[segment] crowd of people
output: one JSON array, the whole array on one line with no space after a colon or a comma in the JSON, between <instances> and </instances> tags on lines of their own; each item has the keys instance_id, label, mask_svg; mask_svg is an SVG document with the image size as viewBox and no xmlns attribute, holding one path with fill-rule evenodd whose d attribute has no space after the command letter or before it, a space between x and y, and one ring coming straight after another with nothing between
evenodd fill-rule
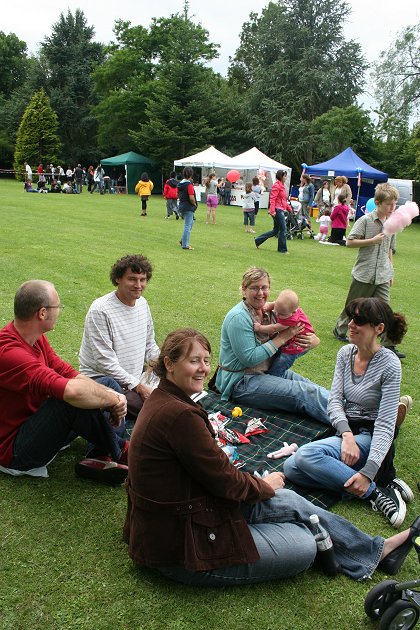
<instances>
[{"instance_id":1,"label":"crowd of people","mask_svg":"<svg viewBox=\"0 0 420 630\"><path fill-rule=\"evenodd\" d=\"M262 479L236 468L216 442L206 411L191 398L202 391L210 370L210 345L205 336L193 328L178 329L168 335L160 349L156 342L151 311L143 294L152 276L152 265L145 256L136 254L117 259L109 274L114 290L94 300L87 313L79 355L79 371L58 357L44 335L55 327L64 307L52 282L31 279L18 288L14 302L14 319L0 331L0 471L13 475L47 475L47 467L59 451L81 435L88 443L86 455L76 466L77 475L111 484L127 481L128 501L124 535L134 562L153 568L172 579L189 584L208 585L246 584L296 575L314 564L316 549L308 518L315 512L333 540L341 572L356 580L368 577L378 568L391 574L397 573L420 531L420 521L387 539L369 536L344 519L318 507L284 486L287 478L299 487L323 487L344 497L360 499L384 515L391 525L399 529L406 516L406 503L413 500L412 488L397 476L394 465L394 440L412 402L409 396L400 397L401 365L395 354L379 342L384 335L392 343L399 343L408 329L404 316L393 312L382 296L360 296L345 303L350 342L338 352L331 392L289 369L300 355L317 347L320 341L293 291L283 289L274 302L268 302L272 282L266 269L251 267L242 276L240 302L226 313L221 329L219 364L210 385L218 390L221 400L274 412L284 411L310 417L331 427L337 435L300 447L284 466L284 473L272 472ZM180 207L183 214L194 211L181 204L192 204L189 171L185 169ZM130 441L126 431L126 421L135 426Z\"/></svg>"},{"instance_id":2,"label":"crowd of people","mask_svg":"<svg viewBox=\"0 0 420 630\"><path fill-rule=\"evenodd\" d=\"M126 184L125 171L119 172L116 167L112 168L111 176L106 174L100 163L95 167L92 165L86 168L78 164L74 167L69 166L66 170L60 165L55 166L51 163L44 168L43 164L39 163L36 174L37 180L37 185L34 189L33 171L29 164L25 161L25 177L24 188L25 192L31 192L77 194L83 193L83 187L87 187L88 192L92 193L97 191L101 194L109 193L110 194L120 190L125 190Z\"/></svg>"}]
</instances>

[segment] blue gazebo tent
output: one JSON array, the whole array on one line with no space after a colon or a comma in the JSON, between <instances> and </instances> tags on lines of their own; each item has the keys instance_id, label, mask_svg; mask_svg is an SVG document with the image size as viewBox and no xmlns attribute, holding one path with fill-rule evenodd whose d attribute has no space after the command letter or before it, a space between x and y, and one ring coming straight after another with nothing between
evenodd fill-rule
<instances>
[{"instance_id":1,"label":"blue gazebo tent","mask_svg":"<svg viewBox=\"0 0 420 630\"><path fill-rule=\"evenodd\" d=\"M387 174L374 168L365 162L349 147L342 152L329 160L325 162L305 167L305 173L318 177L324 177L333 178L339 175L345 175L349 180L349 184L352 190L354 200L358 199L358 209L361 205L365 205L366 201L373 196L375 186L381 182L385 182L389 179Z\"/></svg>"}]
</instances>

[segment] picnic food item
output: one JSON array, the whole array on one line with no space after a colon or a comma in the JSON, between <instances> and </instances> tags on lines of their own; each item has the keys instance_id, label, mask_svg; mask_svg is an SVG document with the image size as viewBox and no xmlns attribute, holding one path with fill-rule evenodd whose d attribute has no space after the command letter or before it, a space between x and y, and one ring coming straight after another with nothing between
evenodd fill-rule
<instances>
[{"instance_id":1,"label":"picnic food item","mask_svg":"<svg viewBox=\"0 0 420 630\"><path fill-rule=\"evenodd\" d=\"M255 435L268 432L268 430L263 423L264 418L258 418L254 417L248 421L247 426L245 433L246 436Z\"/></svg>"},{"instance_id":2,"label":"picnic food item","mask_svg":"<svg viewBox=\"0 0 420 630\"><path fill-rule=\"evenodd\" d=\"M243 414L242 410L240 407L236 406L232 411L232 417L241 417Z\"/></svg>"}]
</instances>

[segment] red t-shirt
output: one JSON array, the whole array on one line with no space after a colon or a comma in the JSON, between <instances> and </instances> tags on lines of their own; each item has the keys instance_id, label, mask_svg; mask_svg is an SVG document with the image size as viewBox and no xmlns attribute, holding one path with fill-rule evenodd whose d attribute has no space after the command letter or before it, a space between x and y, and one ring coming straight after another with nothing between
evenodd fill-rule
<instances>
[{"instance_id":1,"label":"red t-shirt","mask_svg":"<svg viewBox=\"0 0 420 630\"><path fill-rule=\"evenodd\" d=\"M69 380L77 376L78 372L56 355L45 336L43 334L32 347L22 338L14 326L12 321L0 330L0 465L8 467L13 455L13 444L20 427L50 396L62 400L65 388Z\"/></svg>"}]
</instances>

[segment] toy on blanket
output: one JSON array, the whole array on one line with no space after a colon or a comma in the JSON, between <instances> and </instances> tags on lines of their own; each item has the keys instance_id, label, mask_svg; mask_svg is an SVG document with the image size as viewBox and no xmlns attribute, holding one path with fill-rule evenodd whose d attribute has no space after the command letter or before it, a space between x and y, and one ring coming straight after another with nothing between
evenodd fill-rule
<instances>
[{"instance_id":1,"label":"toy on blanket","mask_svg":"<svg viewBox=\"0 0 420 630\"><path fill-rule=\"evenodd\" d=\"M290 446L287 442L283 442L284 447L280 449L271 453L267 454L267 458L276 459L289 456L296 452L298 449L298 445L295 443L290 444Z\"/></svg>"},{"instance_id":2,"label":"toy on blanket","mask_svg":"<svg viewBox=\"0 0 420 630\"><path fill-rule=\"evenodd\" d=\"M419 206L414 202L407 202L401 206L394 212L390 216L384 223L383 228L383 233L386 235L391 235L403 230L406 227L411 224L412 220L419 215Z\"/></svg>"},{"instance_id":3,"label":"toy on blanket","mask_svg":"<svg viewBox=\"0 0 420 630\"><path fill-rule=\"evenodd\" d=\"M231 413L232 417L241 417L243 414L242 408L235 406Z\"/></svg>"}]
</instances>

